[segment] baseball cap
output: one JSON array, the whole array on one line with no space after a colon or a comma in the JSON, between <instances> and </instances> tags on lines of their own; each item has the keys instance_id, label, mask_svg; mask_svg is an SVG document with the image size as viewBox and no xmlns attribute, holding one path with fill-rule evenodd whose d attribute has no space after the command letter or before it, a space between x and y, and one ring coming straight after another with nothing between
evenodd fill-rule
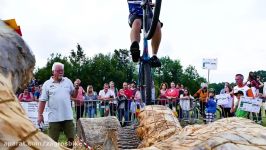
<instances>
[{"instance_id":1,"label":"baseball cap","mask_svg":"<svg viewBox=\"0 0 266 150\"><path fill-rule=\"evenodd\" d=\"M239 94L244 95L243 91L239 90L235 90L234 93L234 95L238 95Z\"/></svg>"}]
</instances>

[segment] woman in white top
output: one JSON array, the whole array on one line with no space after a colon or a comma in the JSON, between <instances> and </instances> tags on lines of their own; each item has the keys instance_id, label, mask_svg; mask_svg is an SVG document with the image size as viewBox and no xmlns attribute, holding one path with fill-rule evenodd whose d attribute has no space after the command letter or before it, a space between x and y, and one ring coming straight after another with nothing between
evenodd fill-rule
<instances>
[{"instance_id":1,"label":"woman in white top","mask_svg":"<svg viewBox=\"0 0 266 150\"><path fill-rule=\"evenodd\" d=\"M228 104L224 105L222 105L222 114L223 112L222 116L226 118L229 117L233 117L234 115L234 113L229 110L231 110L233 105L233 101L232 88L231 89L230 85L225 85L225 89L224 87L225 93L223 94L228 94L231 96L229 97L228 98Z\"/></svg>"},{"instance_id":2,"label":"woman in white top","mask_svg":"<svg viewBox=\"0 0 266 150\"><path fill-rule=\"evenodd\" d=\"M180 97L180 105L182 109L182 113L184 117L185 120L188 120L189 118L189 111L191 108L190 103L191 105L191 100L194 99L190 94L190 93L186 87L184 90L184 94L181 94Z\"/></svg>"}]
</instances>

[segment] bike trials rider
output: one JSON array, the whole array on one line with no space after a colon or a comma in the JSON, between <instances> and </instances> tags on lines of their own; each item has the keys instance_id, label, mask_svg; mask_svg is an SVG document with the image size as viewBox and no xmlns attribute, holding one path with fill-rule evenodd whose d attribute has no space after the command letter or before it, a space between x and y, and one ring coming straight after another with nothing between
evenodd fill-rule
<instances>
[{"instance_id":1,"label":"bike trials rider","mask_svg":"<svg viewBox=\"0 0 266 150\"><path fill-rule=\"evenodd\" d=\"M140 57L139 43L140 41L140 35L143 24L143 14L142 5L141 7L140 3L129 3L132 2L141 2L141 0L127 0L128 2L129 13L128 22L131 28L130 37L131 42L130 51L132 56L133 62L138 62ZM156 29L151 41L152 50L152 54L153 56L149 59L151 67L160 67L161 65L161 63L157 57L157 55L156 57L158 51L161 39L161 28L163 24L159 21L157 25ZM152 16L152 12L150 12L151 14Z\"/></svg>"}]
</instances>

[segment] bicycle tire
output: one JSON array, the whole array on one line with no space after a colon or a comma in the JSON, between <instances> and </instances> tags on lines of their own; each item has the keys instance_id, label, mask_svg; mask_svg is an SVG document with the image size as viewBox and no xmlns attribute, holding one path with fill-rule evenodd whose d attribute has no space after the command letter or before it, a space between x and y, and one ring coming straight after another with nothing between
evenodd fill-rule
<instances>
[{"instance_id":1,"label":"bicycle tire","mask_svg":"<svg viewBox=\"0 0 266 150\"><path fill-rule=\"evenodd\" d=\"M193 124L197 123L197 122L199 119L199 113L200 113L198 109L195 107L195 108L191 110L191 123Z\"/></svg>"},{"instance_id":2,"label":"bicycle tire","mask_svg":"<svg viewBox=\"0 0 266 150\"><path fill-rule=\"evenodd\" d=\"M151 92L152 88L152 83L151 68L149 64L150 63L143 63L142 66L142 70L141 68L142 72L142 86L141 90L142 88L141 95L142 93L142 98L145 102L147 105L151 105L152 104L151 99L152 97L151 96L152 90Z\"/></svg>"},{"instance_id":3,"label":"bicycle tire","mask_svg":"<svg viewBox=\"0 0 266 150\"><path fill-rule=\"evenodd\" d=\"M220 109L218 108L216 108L215 119L217 120L222 118L222 113ZM217 114L218 114L218 115L217 116Z\"/></svg>"},{"instance_id":4,"label":"bicycle tire","mask_svg":"<svg viewBox=\"0 0 266 150\"><path fill-rule=\"evenodd\" d=\"M143 23L145 27L144 28L144 37L148 40L150 40L153 36L155 32L157 25L159 21L160 12L161 8L161 1L163 0L155 0L155 5L153 9L153 14L152 18L149 17L149 10L151 10L151 6L148 4L146 5L148 5L146 9L144 10L143 15ZM150 22L149 19L151 19L151 20Z\"/></svg>"}]
</instances>

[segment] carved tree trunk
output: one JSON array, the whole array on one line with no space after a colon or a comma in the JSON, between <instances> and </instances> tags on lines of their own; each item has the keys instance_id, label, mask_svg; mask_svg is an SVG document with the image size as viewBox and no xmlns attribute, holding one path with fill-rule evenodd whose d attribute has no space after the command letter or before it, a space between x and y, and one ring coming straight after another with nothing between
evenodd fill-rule
<instances>
[{"instance_id":1,"label":"carved tree trunk","mask_svg":"<svg viewBox=\"0 0 266 150\"><path fill-rule=\"evenodd\" d=\"M138 128L137 129L137 134L142 140L141 145L140 143L139 148L147 147L153 145L153 144L166 139L175 134L180 132L182 128L179 122L171 110L167 107L166 107L159 105L156 105L152 106L146 106L144 111L141 112L139 116L139 121L140 123Z\"/></svg>"},{"instance_id":2,"label":"carved tree trunk","mask_svg":"<svg viewBox=\"0 0 266 150\"><path fill-rule=\"evenodd\" d=\"M171 110L167 108L163 112L161 110L163 106L147 106L144 111L141 112L141 125L138 130L147 131L139 134L143 139L141 147L147 147L143 149L147 149L154 150L159 149L164 150L166 149L171 150L211 150L209 149L216 150L241 150L245 149L252 150L257 150L266 149L266 128L262 126L257 124L250 120L242 118L229 118L221 119L213 123L206 125L197 125L187 126L181 130L178 126L171 125L173 131L175 128L175 132L170 132L165 133L169 127L168 123L161 123L163 119L161 118L166 116L165 120L170 120L171 116ZM166 139L160 138L164 135L168 135L169 138ZM175 121L169 121L173 123ZM168 131L170 131L171 127Z\"/></svg>"},{"instance_id":3,"label":"carved tree trunk","mask_svg":"<svg viewBox=\"0 0 266 150\"><path fill-rule=\"evenodd\" d=\"M35 64L35 59L32 53L21 37L13 31L8 27L0 20L0 149L26 149L24 150L33 149L67 149L60 146L50 138L35 128L33 124L26 115L14 93L18 87L22 87L26 85L32 76L32 72Z\"/></svg>"}]
</instances>

